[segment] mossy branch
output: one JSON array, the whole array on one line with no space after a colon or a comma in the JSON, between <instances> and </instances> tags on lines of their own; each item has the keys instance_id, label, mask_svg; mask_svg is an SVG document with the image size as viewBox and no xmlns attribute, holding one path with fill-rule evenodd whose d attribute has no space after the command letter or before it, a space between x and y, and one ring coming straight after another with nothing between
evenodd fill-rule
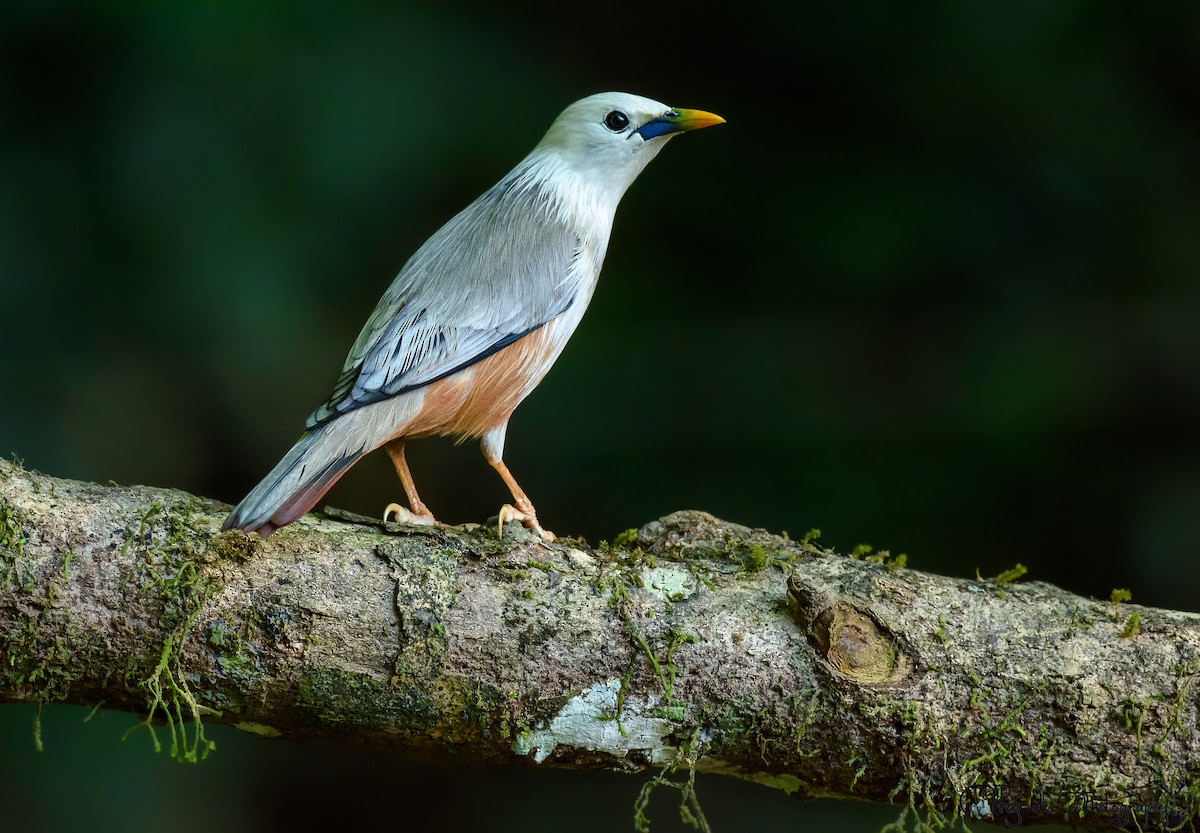
<instances>
[{"instance_id":1,"label":"mossy branch","mask_svg":"<svg viewBox=\"0 0 1200 833\"><path fill-rule=\"evenodd\" d=\"M693 774L706 771L747 778L803 796L835 796L895 802L903 825L933 825L982 817L1026 823L1063 819L1094 830L1134 818L1144 828L1194 826L1200 797L1200 616L1081 598L1045 584L944 578L904 568L900 559L843 557L816 545L731 525L699 512L679 512L597 548L569 538L549 545L511 525L501 541L492 530L409 528L310 516L266 539L218 530L227 507L176 491L65 482L0 461L0 702L99 704L147 715L147 726L166 721L176 756L196 760L210 749L202 724L221 721L264 735L341 737L413 753L496 763L527 761L576 768L663 769L656 782L682 790L681 814L703 825Z\"/></svg>"}]
</instances>

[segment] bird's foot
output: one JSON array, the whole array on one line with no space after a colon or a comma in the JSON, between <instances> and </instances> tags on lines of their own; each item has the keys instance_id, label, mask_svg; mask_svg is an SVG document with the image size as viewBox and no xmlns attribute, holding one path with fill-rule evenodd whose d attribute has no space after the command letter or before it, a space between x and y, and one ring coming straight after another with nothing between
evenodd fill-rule
<instances>
[{"instance_id":1,"label":"bird's foot","mask_svg":"<svg viewBox=\"0 0 1200 833\"><path fill-rule=\"evenodd\" d=\"M395 515L395 522L405 524L427 526L437 525L438 523L430 511L422 504L420 508L424 510L423 512L415 512L396 503L390 503L385 508L383 516L384 524L388 523L391 516Z\"/></svg>"},{"instance_id":2,"label":"bird's foot","mask_svg":"<svg viewBox=\"0 0 1200 833\"><path fill-rule=\"evenodd\" d=\"M503 537L504 524L511 520L521 522L526 528L531 530L546 542L552 542L557 537L551 532L542 528L538 522L536 516L531 507L527 510L522 510L509 504L504 504L499 511L498 530L499 537Z\"/></svg>"}]
</instances>

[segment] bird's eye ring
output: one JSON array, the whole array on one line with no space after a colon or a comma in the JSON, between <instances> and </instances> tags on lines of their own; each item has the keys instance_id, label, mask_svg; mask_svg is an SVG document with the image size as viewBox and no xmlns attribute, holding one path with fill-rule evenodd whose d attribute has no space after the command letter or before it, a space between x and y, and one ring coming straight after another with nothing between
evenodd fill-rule
<instances>
[{"instance_id":1,"label":"bird's eye ring","mask_svg":"<svg viewBox=\"0 0 1200 833\"><path fill-rule=\"evenodd\" d=\"M608 113L605 117L603 122L606 128L614 132L619 132L628 127L630 120L626 114L618 110L615 110Z\"/></svg>"}]
</instances>

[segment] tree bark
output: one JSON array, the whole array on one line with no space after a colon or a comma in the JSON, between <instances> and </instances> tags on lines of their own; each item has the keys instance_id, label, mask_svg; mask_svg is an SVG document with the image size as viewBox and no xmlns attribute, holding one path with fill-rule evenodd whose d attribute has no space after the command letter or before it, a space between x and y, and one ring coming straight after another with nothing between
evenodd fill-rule
<instances>
[{"instance_id":1,"label":"tree bark","mask_svg":"<svg viewBox=\"0 0 1200 833\"><path fill-rule=\"evenodd\" d=\"M748 778L804 797L839 796L897 803L906 824L937 824L953 820L1062 821L1095 830L1136 819L1144 828L1194 826L1200 803L1200 615L1081 598L1043 583L949 579L908 569L885 553L841 556L819 546L733 525L701 512L678 512L596 548L570 538L547 544L512 524L500 539L494 529L420 528L311 515L267 539L219 530L226 506L178 491L58 480L0 461L0 700L97 705L141 713L177 756L196 760L208 751L204 722L228 723L267 736L334 736L424 755L489 762L662 771L658 781L681 789L684 811L705 825L689 776L700 770Z\"/></svg>"}]
</instances>

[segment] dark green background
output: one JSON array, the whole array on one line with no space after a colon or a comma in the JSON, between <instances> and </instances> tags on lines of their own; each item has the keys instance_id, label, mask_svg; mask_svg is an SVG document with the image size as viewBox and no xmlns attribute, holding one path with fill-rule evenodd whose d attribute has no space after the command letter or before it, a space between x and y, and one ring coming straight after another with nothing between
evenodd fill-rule
<instances>
[{"instance_id":1,"label":"dark green background","mask_svg":"<svg viewBox=\"0 0 1200 833\"><path fill-rule=\"evenodd\" d=\"M173 486L234 503L278 460L332 386L350 342L400 264L429 234L524 156L567 102L614 88L723 114L730 124L674 141L626 195L593 307L560 362L513 418L505 457L551 529L596 541L679 508L703 508L731 521L799 534L815 526L839 549L865 542L908 554L912 566L967 577L1026 563L1031 575L1098 598L1128 586L1136 602L1196 610L1200 577L1200 5L1027 2L809 5L750 1L709 14L643 4L580 4L516 11L481 5L4 3L0 23L0 450L59 477ZM46 709L46 752L32 752L31 707L0 709L0 811L16 830L243 830L348 828L577 830L629 829L635 778L529 770L447 771L398 765L390 756L272 742L214 728L220 749L198 768L153 756L144 736L118 741L129 716ZM847 805L803 805L754 786L703 778L701 794L718 829L874 828L893 811ZM411 449L421 495L444 521L483 521L507 496L475 447L430 440ZM372 515L403 494L382 454L362 462L329 496L330 502ZM671 798L662 797L657 830L675 829Z\"/></svg>"}]
</instances>

